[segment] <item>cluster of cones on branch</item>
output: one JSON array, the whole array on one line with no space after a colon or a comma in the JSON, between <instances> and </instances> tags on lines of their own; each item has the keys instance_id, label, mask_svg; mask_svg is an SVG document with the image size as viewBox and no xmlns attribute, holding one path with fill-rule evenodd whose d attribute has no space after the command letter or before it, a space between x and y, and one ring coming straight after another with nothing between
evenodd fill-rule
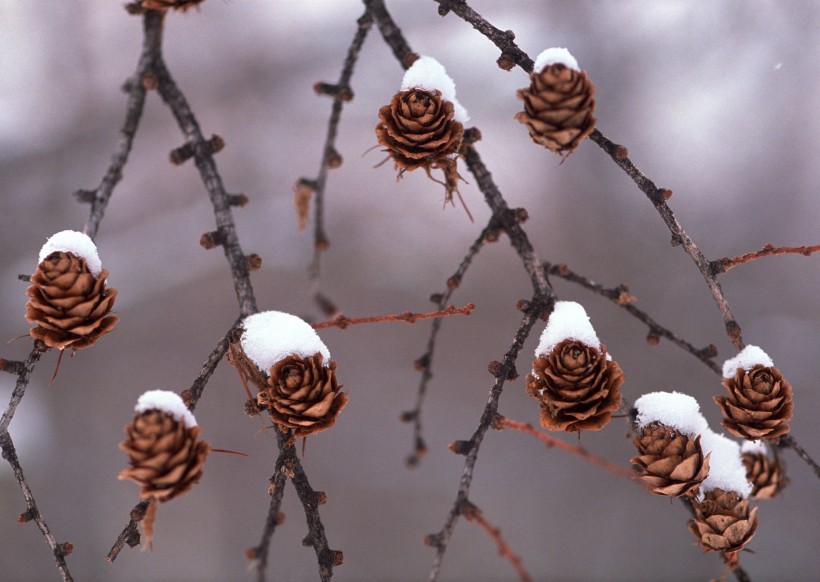
<instances>
[{"instance_id":1,"label":"cluster of cones on branch","mask_svg":"<svg viewBox=\"0 0 820 582\"><path fill-rule=\"evenodd\" d=\"M703 551L720 551L730 568L738 567L738 554L750 541L758 525L756 509L750 507L749 498L766 499L776 496L787 482L778 454L770 455L761 441L751 442L764 435L772 445L787 431L792 409L791 387L758 347L750 346L735 358L727 362L723 382L730 396L714 398L724 414L722 425L734 435L746 438L749 442L744 447L710 430L694 399L684 394L659 392L645 395L636 401L636 420L639 433L633 442L638 452L631 460L640 482L653 494L682 498L693 507L694 518L688 524ZM622 369L608 355L605 347L598 339L583 308L575 302L557 302L540 340L526 385L526 393L540 402L540 426L552 431L601 430L621 406L620 388L624 381Z\"/></svg>"}]
</instances>

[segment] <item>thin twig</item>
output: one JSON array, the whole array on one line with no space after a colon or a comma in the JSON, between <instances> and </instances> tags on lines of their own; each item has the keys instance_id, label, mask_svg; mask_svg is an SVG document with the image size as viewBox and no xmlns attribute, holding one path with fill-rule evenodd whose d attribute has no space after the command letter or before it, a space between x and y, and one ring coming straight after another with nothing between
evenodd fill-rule
<instances>
[{"instance_id":1,"label":"thin twig","mask_svg":"<svg viewBox=\"0 0 820 582\"><path fill-rule=\"evenodd\" d=\"M161 35L156 33L156 43L154 57L150 69L157 81L158 94L169 108L187 139L185 146L192 150L193 157L211 201L224 252L230 266L241 315L248 316L258 311L249 275L248 257L243 251L239 242L231 210L230 196L225 189L213 157L214 148L212 140L206 140L202 133L200 126L186 98L172 78L163 60L161 48ZM150 37L153 31L162 27L162 14L149 9L144 15L146 37Z\"/></svg>"},{"instance_id":2,"label":"thin twig","mask_svg":"<svg viewBox=\"0 0 820 582\"><path fill-rule=\"evenodd\" d=\"M711 344L700 350L693 345L659 324L647 314L632 304L633 299L623 285L609 289L600 284L594 282L587 278L572 271L564 264L553 265L545 264L549 274L557 276L571 282L576 283L608 299L621 307L650 328L647 339L650 343L654 343L661 337L665 337L678 346L690 353L716 373L722 374L720 366L712 359L717 356L717 348Z\"/></svg>"},{"instance_id":3,"label":"thin twig","mask_svg":"<svg viewBox=\"0 0 820 582\"><path fill-rule=\"evenodd\" d=\"M724 295L720 284L712 268L712 264L699 249L683 228L666 202L666 195L670 191L656 187L654 182L639 170L629 158L626 148L614 143L596 129L590 136L591 140L600 146L620 168L624 170L647 197L656 209L672 234L673 245L681 245L695 263L705 280L715 302L723 318L728 337L739 352L744 346L740 325L736 320Z\"/></svg>"},{"instance_id":4,"label":"thin twig","mask_svg":"<svg viewBox=\"0 0 820 582\"><path fill-rule=\"evenodd\" d=\"M437 336L442 324L442 318L436 318L432 324L426 350L414 363L415 368L423 373L417 391L415 405L413 409L402 413L400 417L403 422L413 422L413 452L408 455L405 462L408 467L416 467L426 452L426 445L422 434L421 413L428 385L433 376L432 365ZM440 309L444 307L460 284L473 259L488 240L491 232L497 240L497 228L492 217L488 224L470 247L455 272L447 281L447 288L445 292L432 295L431 299Z\"/></svg>"},{"instance_id":5,"label":"thin twig","mask_svg":"<svg viewBox=\"0 0 820 582\"><path fill-rule=\"evenodd\" d=\"M343 315L336 316L333 320L315 323L311 326L315 329L322 329L332 327L337 327L341 329L345 329L349 326L358 324L402 321L407 323L412 324L419 320L434 318L440 318L457 315L470 315L475 308L475 304L469 303L459 309L452 305L440 310L420 313L413 313L409 311L398 314L394 314L356 318L349 318Z\"/></svg>"},{"instance_id":6,"label":"thin twig","mask_svg":"<svg viewBox=\"0 0 820 582\"><path fill-rule=\"evenodd\" d=\"M257 546L248 550L247 554L252 560L253 568L256 572L258 582L265 582L270 543L276 528L281 522L283 518L280 510L286 482L286 476L282 469L285 458L284 454L280 454L275 465L274 473L270 480L270 486L269 490L271 497L268 513L260 542ZM282 438L282 434L277 430L277 438Z\"/></svg>"},{"instance_id":7,"label":"thin twig","mask_svg":"<svg viewBox=\"0 0 820 582\"><path fill-rule=\"evenodd\" d=\"M145 517L148 507L152 501L152 499L142 499L131 511L129 521L120 534L106 557L106 561L110 563L114 562L126 543L131 548L140 545L140 535L138 527L139 522Z\"/></svg>"},{"instance_id":8,"label":"thin twig","mask_svg":"<svg viewBox=\"0 0 820 582\"><path fill-rule=\"evenodd\" d=\"M527 307L523 318L514 336L513 342L499 365L495 367L495 381L490 390L488 400L476 430L461 452L467 454L455 501L443 527L438 533L428 536L429 544L437 550L429 575L429 582L437 580L448 544L456 525L463 504L468 498L479 450L485 434L496 415L499 401L505 381L516 378L515 361L532 328L550 307L552 303L542 294L535 294Z\"/></svg>"},{"instance_id":9,"label":"thin twig","mask_svg":"<svg viewBox=\"0 0 820 582\"><path fill-rule=\"evenodd\" d=\"M796 440L791 433L780 437L779 446L791 448L797 455L813 469L818 478L820 478L820 465L811 458L805 450Z\"/></svg>"},{"instance_id":10,"label":"thin twig","mask_svg":"<svg viewBox=\"0 0 820 582\"><path fill-rule=\"evenodd\" d=\"M218 364L222 359L227 351L230 337L236 327L241 320L237 320L225 336L222 337L214 349L208 357L201 370L189 389L183 392L182 397L189 410L193 412L207 384L215 370Z\"/></svg>"},{"instance_id":11,"label":"thin twig","mask_svg":"<svg viewBox=\"0 0 820 582\"><path fill-rule=\"evenodd\" d=\"M800 254L804 256L811 256L812 253L820 251L820 245L803 246L795 247L775 247L770 243L765 245L761 250L744 254L736 257L730 258L725 257L716 261L712 261L712 269L715 274L719 274L727 271L734 267L763 257L784 254Z\"/></svg>"},{"instance_id":12,"label":"thin twig","mask_svg":"<svg viewBox=\"0 0 820 582\"><path fill-rule=\"evenodd\" d=\"M504 539L501 534L500 528L493 526L484 516L482 511L475 505L469 501L465 500L461 509L461 513L467 521L475 523L485 531L495 543L501 556L509 561L511 565L515 570L521 582L532 582L532 579L524 567L520 557L514 552Z\"/></svg>"},{"instance_id":13,"label":"thin twig","mask_svg":"<svg viewBox=\"0 0 820 582\"><path fill-rule=\"evenodd\" d=\"M303 540L303 545L313 547L318 561L320 577L323 582L329 582L332 578L334 566L340 566L343 561L343 555L341 551L330 549L318 511L318 506L326 501L327 497L323 492L316 491L311 487L306 474L298 458L293 440L290 431L283 433L277 426L277 437L282 465L282 470L293 484L304 509L308 528L308 534Z\"/></svg>"},{"instance_id":14,"label":"thin twig","mask_svg":"<svg viewBox=\"0 0 820 582\"><path fill-rule=\"evenodd\" d=\"M112 156L110 164L98 187L92 191L79 191L74 193L80 202L91 202L89 217L84 227L84 233L93 239L96 237L108 203L115 187L122 178L122 172L127 162L144 108L147 87L152 87L152 80L148 73L152 64L157 57L160 44L161 26L147 28L147 20L142 50L135 73L126 83L124 88L128 93L126 112L126 118Z\"/></svg>"},{"instance_id":15,"label":"thin twig","mask_svg":"<svg viewBox=\"0 0 820 582\"><path fill-rule=\"evenodd\" d=\"M333 101L318 178L314 181L309 181L314 195L314 240L313 259L308 268L312 296L321 307L323 298L319 289L321 265L321 254L330 246L324 225L324 199L328 170L332 164L338 164L341 159L335 148L335 143L344 102L353 98L350 82L357 60L365 39L373 23L368 10L363 14L357 21L358 27L347 53L338 82L334 86Z\"/></svg>"},{"instance_id":16,"label":"thin twig","mask_svg":"<svg viewBox=\"0 0 820 582\"><path fill-rule=\"evenodd\" d=\"M17 407L21 401L29 384L31 374L42 355L46 350L45 346L41 341L35 340L33 348L24 362L21 370L19 365L14 367L18 368L17 374L18 378L11 396L10 401L0 420L0 434L8 432L9 425L15 413Z\"/></svg>"},{"instance_id":17,"label":"thin twig","mask_svg":"<svg viewBox=\"0 0 820 582\"><path fill-rule=\"evenodd\" d=\"M636 474L628 469L599 457L579 446L573 445L546 433L535 429L531 423L525 423L509 419L497 414L493 422L493 427L499 430L506 429L513 429L537 438L549 448L554 447L577 456L592 464L596 465L605 469L609 472L641 484L636 478Z\"/></svg>"}]
</instances>

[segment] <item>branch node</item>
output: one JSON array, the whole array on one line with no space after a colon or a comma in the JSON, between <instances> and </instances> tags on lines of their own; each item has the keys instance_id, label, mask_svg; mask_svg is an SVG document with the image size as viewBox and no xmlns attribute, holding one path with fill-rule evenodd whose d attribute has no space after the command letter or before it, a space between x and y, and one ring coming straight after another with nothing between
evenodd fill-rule
<instances>
[{"instance_id":1,"label":"branch node","mask_svg":"<svg viewBox=\"0 0 820 582\"><path fill-rule=\"evenodd\" d=\"M461 278L458 276L452 276L448 278L446 283L448 290L454 290L458 288L460 284Z\"/></svg>"},{"instance_id":2,"label":"branch node","mask_svg":"<svg viewBox=\"0 0 820 582\"><path fill-rule=\"evenodd\" d=\"M69 556L73 551L74 548L72 543L68 542L64 542L56 545L58 546L55 549L55 555L63 557Z\"/></svg>"},{"instance_id":3,"label":"branch node","mask_svg":"<svg viewBox=\"0 0 820 582\"><path fill-rule=\"evenodd\" d=\"M169 155L169 159L172 164L177 166L182 164L194 155L194 149L193 144L187 143L171 151Z\"/></svg>"},{"instance_id":4,"label":"branch node","mask_svg":"<svg viewBox=\"0 0 820 582\"><path fill-rule=\"evenodd\" d=\"M529 216L527 210L524 208L515 208L512 212L515 219L518 223L523 224L528 220Z\"/></svg>"},{"instance_id":5,"label":"branch node","mask_svg":"<svg viewBox=\"0 0 820 582\"><path fill-rule=\"evenodd\" d=\"M25 363L21 361L14 361L6 360L0 357L0 371L4 371L10 374L15 375L21 375L25 370Z\"/></svg>"},{"instance_id":6,"label":"branch node","mask_svg":"<svg viewBox=\"0 0 820 582\"><path fill-rule=\"evenodd\" d=\"M443 294L439 293L435 293L430 295L430 301L435 304L439 304L442 302L443 298Z\"/></svg>"},{"instance_id":7,"label":"branch node","mask_svg":"<svg viewBox=\"0 0 820 582\"><path fill-rule=\"evenodd\" d=\"M91 204L95 201L97 192L96 190L84 190L80 189L73 192L72 194L78 202Z\"/></svg>"},{"instance_id":8,"label":"branch node","mask_svg":"<svg viewBox=\"0 0 820 582\"><path fill-rule=\"evenodd\" d=\"M678 234L677 233L673 233L671 240L671 245L672 247L676 247L682 245L683 243L682 237Z\"/></svg>"},{"instance_id":9,"label":"branch node","mask_svg":"<svg viewBox=\"0 0 820 582\"><path fill-rule=\"evenodd\" d=\"M647 343L652 346L656 346L660 344L661 338L660 334L659 336L655 331L651 331L647 334L646 339Z\"/></svg>"},{"instance_id":10,"label":"branch node","mask_svg":"<svg viewBox=\"0 0 820 582\"><path fill-rule=\"evenodd\" d=\"M275 516L274 517L275 522L277 526L282 525L285 521L286 517L284 513L282 512L277 512Z\"/></svg>"},{"instance_id":11,"label":"branch node","mask_svg":"<svg viewBox=\"0 0 820 582\"><path fill-rule=\"evenodd\" d=\"M421 57L415 52L408 52L401 58L402 66L407 70L413 63Z\"/></svg>"},{"instance_id":12,"label":"branch node","mask_svg":"<svg viewBox=\"0 0 820 582\"><path fill-rule=\"evenodd\" d=\"M204 249L208 250L223 245L226 241L224 233L220 231L213 231L202 234L199 243Z\"/></svg>"},{"instance_id":13,"label":"branch node","mask_svg":"<svg viewBox=\"0 0 820 582\"><path fill-rule=\"evenodd\" d=\"M27 283L31 282L31 276L23 274L18 274L17 279L23 282L27 282Z\"/></svg>"},{"instance_id":14,"label":"branch node","mask_svg":"<svg viewBox=\"0 0 820 582\"><path fill-rule=\"evenodd\" d=\"M517 301L516 305L516 309L522 312L525 312L530 309L530 301L523 299Z\"/></svg>"},{"instance_id":15,"label":"branch node","mask_svg":"<svg viewBox=\"0 0 820 582\"><path fill-rule=\"evenodd\" d=\"M291 479L295 477L294 467L295 463L292 458L288 457L284 461L281 468L281 472L287 477Z\"/></svg>"},{"instance_id":16,"label":"branch node","mask_svg":"<svg viewBox=\"0 0 820 582\"><path fill-rule=\"evenodd\" d=\"M327 250L330 246L330 242L327 238L323 231L317 235L314 242L314 246L315 250L322 252Z\"/></svg>"},{"instance_id":17,"label":"branch node","mask_svg":"<svg viewBox=\"0 0 820 582\"><path fill-rule=\"evenodd\" d=\"M417 409L412 411L405 411L400 414L399 418L400 422L406 423L414 421L418 417L418 413Z\"/></svg>"},{"instance_id":18,"label":"branch node","mask_svg":"<svg viewBox=\"0 0 820 582\"><path fill-rule=\"evenodd\" d=\"M430 356L429 352L428 352L414 361L413 366L416 371L423 372L429 369L430 363ZM416 415L415 411L413 414Z\"/></svg>"},{"instance_id":19,"label":"branch node","mask_svg":"<svg viewBox=\"0 0 820 582\"><path fill-rule=\"evenodd\" d=\"M431 547L438 548L441 546L441 534L427 534L423 540L423 544Z\"/></svg>"},{"instance_id":20,"label":"branch node","mask_svg":"<svg viewBox=\"0 0 820 582\"><path fill-rule=\"evenodd\" d=\"M35 519L35 512L30 508L23 512L17 517L17 521L19 524L23 524Z\"/></svg>"},{"instance_id":21,"label":"branch node","mask_svg":"<svg viewBox=\"0 0 820 582\"><path fill-rule=\"evenodd\" d=\"M314 497L314 502L317 506L326 504L328 500L328 497L325 491L314 491L313 495Z\"/></svg>"},{"instance_id":22,"label":"branch node","mask_svg":"<svg viewBox=\"0 0 820 582\"><path fill-rule=\"evenodd\" d=\"M140 81L141 86L147 91L152 91L157 89L159 82L157 76L152 72L146 72L141 76Z\"/></svg>"},{"instance_id":23,"label":"branch node","mask_svg":"<svg viewBox=\"0 0 820 582\"><path fill-rule=\"evenodd\" d=\"M448 449L452 452L459 455L468 455L472 451L473 447L472 441L461 440L457 440L452 442L448 445Z\"/></svg>"},{"instance_id":24,"label":"branch node","mask_svg":"<svg viewBox=\"0 0 820 582\"><path fill-rule=\"evenodd\" d=\"M213 134L210 140L207 141L208 148L211 154L215 154L222 150L225 146L225 142L223 138L217 134Z\"/></svg>"},{"instance_id":25,"label":"branch node","mask_svg":"<svg viewBox=\"0 0 820 582\"><path fill-rule=\"evenodd\" d=\"M262 265L262 260L261 256L255 253L253 253L245 257L247 267L249 271L256 271L260 269Z\"/></svg>"},{"instance_id":26,"label":"branch node","mask_svg":"<svg viewBox=\"0 0 820 582\"><path fill-rule=\"evenodd\" d=\"M462 147L468 146L481 140L482 139L482 135L479 129L475 127L472 127L465 130L463 135L462 142Z\"/></svg>"},{"instance_id":27,"label":"branch node","mask_svg":"<svg viewBox=\"0 0 820 582\"><path fill-rule=\"evenodd\" d=\"M663 188L662 188L658 190L658 193L662 196L664 200L668 200L672 197L673 193L673 191L669 189Z\"/></svg>"},{"instance_id":28,"label":"branch node","mask_svg":"<svg viewBox=\"0 0 820 582\"><path fill-rule=\"evenodd\" d=\"M342 551L338 550L328 550L328 557L331 564L336 567L343 565L344 560L344 556Z\"/></svg>"},{"instance_id":29,"label":"branch node","mask_svg":"<svg viewBox=\"0 0 820 582\"><path fill-rule=\"evenodd\" d=\"M514 69L516 65L514 58L510 54L506 53L502 53L499 57L496 62L499 68L506 71L510 71Z\"/></svg>"},{"instance_id":30,"label":"branch node","mask_svg":"<svg viewBox=\"0 0 820 582\"><path fill-rule=\"evenodd\" d=\"M702 349L700 352L703 356L710 359L718 356L718 350L716 346L710 343L706 348Z\"/></svg>"},{"instance_id":31,"label":"branch node","mask_svg":"<svg viewBox=\"0 0 820 582\"><path fill-rule=\"evenodd\" d=\"M237 194L229 194L227 197L227 201L230 206L243 207L249 202L249 198L243 193Z\"/></svg>"},{"instance_id":32,"label":"branch node","mask_svg":"<svg viewBox=\"0 0 820 582\"><path fill-rule=\"evenodd\" d=\"M499 413L495 413L492 418L490 426L495 430L499 431L504 430L505 426L504 425L505 417Z\"/></svg>"},{"instance_id":33,"label":"branch node","mask_svg":"<svg viewBox=\"0 0 820 582\"><path fill-rule=\"evenodd\" d=\"M621 161L626 159L629 154L628 150L625 146L621 145L615 145L612 154L615 160Z\"/></svg>"},{"instance_id":34,"label":"branch node","mask_svg":"<svg viewBox=\"0 0 820 582\"><path fill-rule=\"evenodd\" d=\"M342 165L343 161L343 157L331 146L327 153L326 162L328 169L334 169L338 168Z\"/></svg>"},{"instance_id":35,"label":"branch node","mask_svg":"<svg viewBox=\"0 0 820 582\"><path fill-rule=\"evenodd\" d=\"M504 35L508 38L507 39L511 41L515 39L516 36L514 31L512 30L508 30L504 31Z\"/></svg>"}]
</instances>

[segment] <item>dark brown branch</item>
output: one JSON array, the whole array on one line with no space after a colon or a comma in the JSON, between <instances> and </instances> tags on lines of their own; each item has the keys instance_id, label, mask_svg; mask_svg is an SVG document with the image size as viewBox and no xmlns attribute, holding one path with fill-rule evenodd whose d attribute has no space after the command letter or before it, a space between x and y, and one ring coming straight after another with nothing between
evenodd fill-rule
<instances>
[{"instance_id":1,"label":"dark brown branch","mask_svg":"<svg viewBox=\"0 0 820 582\"><path fill-rule=\"evenodd\" d=\"M122 178L122 171L127 162L144 107L147 86L151 87L150 83L143 82L150 70L152 64L159 54L162 15L157 15L159 25L149 27L146 18L142 51L135 73L125 86L128 96L125 122L120 131L120 135L108 168L96 190L75 192L75 196L82 202L91 202L91 207L89 217L84 227L84 233L95 239L109 201L116 185Z\"/></svg>"},{"instance_id":2,"label":"dark brown branch","mask_svg":"<svg viewBox=\"0 0 820 582\"><path fill-rule=\"evenodd\" d=\"M280 454L276 463L274 473L270 480L269 490L271 497L268 513L260 542L257 546L249 549L246 554L252 561L253 568L256 572L258 582L264 582L266 578L266 572L270 542L277 526L281 523L283 518L280 510L286 482L286 477L283 467L285 458L284 454ZM284 436L277 429L277 438L281 440Z\"/></svg>"},{"instance_id":3,"label":"dark brown branch","mask_svg":"<svg viewBox=\"0 0 820 582\"><path fill-rule=\"evenodd\" d=\"M0 419L0 434L7 433L9 425L15 413L17 407L21 401L29 384L31 374L42 355L47 349L41 341L36 340L33 348L24 362L14 362L14 364L23 364L14 366L17 370L16 374L18 378L11 396L9 404Z\"/></svg>"},{"instance_id":4,"label":"dark brown branch","mask_svg":"<svg viewBox=\"0 0 820 582\"><path fill-rule=\"evenodd\" d=\"M501 556L508 560L517 573L518 577L521 582L531 582L532 579L524 567L520 558L505 541L501 534L500 528L494 526L483 516L483 512L479 508L469 501L465 500L461 509L461 513L467 521L475 523L485 531L495 543Z\"/></svg>"},{"instance_id":5,"label":"dark brown branch","mask_svg":"<svg viewBox=\"0 0 820 582\"><path fill-rule=\"evenodd\" d=\"M162 14L149 9L144 16L146 40L153 40L150 70L156 79L157 90L162 99L171 110L179 126L193 149L195 162L209 195L213 207L217 230L224 236L223 249L230 266L241 315L248 316L258 311L249 275L247 260L239 242L232 214L230 196L225 189L213 158L214 148L212 142L204 137L197 120L186 98L172 78L163 60L161 49L161 40Z\"/></svg>"},{"instance_id":6,"label":"dark brown branch","mask_svg":"<svg viewBox=\"0 0 820 582\"><path fill-rule=\"evenodd\" d=\"M133 549L140 544L140 535L138 525L145 517L148 507L153 499L143 499L131 510L129 521L120 534L106 557L107 562L112 563L115 561L120 552L126 544Z\"/></svg>"},{"instance_id":7,"label":"dark brown branch","mask_svg":"<svg viewBox=\"0 0 820 582\"><path fill-rule=\"evenodd\" d=\"M11 361L0 358L0 371L6 372L12 375L20 375L25 369L25 362L15 360Z\"/></svg>"},{"instance_id":8,"label":"dark brown branch","mask_svg":"<svg viewBox=\"0 0 820 582\"><path fill-rule=\"evenodd\" d=\"M727 334L739 352L744 346L740 325L736 321L715 274L712 268L712 264L700 250L676 219L673 212L666 202L665 190L657 187L654 182L641 172L630 160L624 147L612 142L596 129L589 138L600 146L612 159L619 167L625 171L655 207L672 234L673 245L682 245L695 263L705 280L723 318Z\"/></svg>"},{"instance_id":9,"label":"dark brown branch","mask_svg":"<svg viewBox=\"0 0 820 582\"><path fill-rule=\"evenodd\" d=\"M820 465L811 458L805 450L798 443L790 433L781 437L778 446L790 448L805 462L813 469L818 478L820 478Z\"/></svg>"},{"instance_id":10,"label":"dark brown branch","mask_svg":"<svg viewBox=\"0 0 820 582\"><path fill-rule=\"evenodd\" d=\"M690 343L679 337L669 330L659 324L647 314L633 305L627 291L621 286L609 289L571 271L567 266L562 264L556 265L545 264L545 266L550 274L580 285L608 299L617 304L646 325L649 329L648 341L655 344L655 340L664 337L668 339L697 358L714 372L720 374L722 368L712 360L717 354L717 348L711 344L702 349L698 349Z\"/></svg>"},{"instance_id":11,"label":"dark brown branch","mask_svg":"<svg viewBox=\"0 0 820 582\"><path fill-rule=\"evenodd\" d=\"M445 317L457 315L470 315L475 308L475 304L469 303L463 307L457 308L451 305L443 309L429 312L419 313L413 313L409 311L398 314L357 318L349 318L343 315L339 315L333 320L315 323L311 326L315 329L321 329L331 327L337 327L344 329L351 325L369 323L391 322L402 321L412 324L419 320L434 318L438 319Z\"/></svg>"},{"instance_id":12,"label":"dark brown branch","mask_svg":"<svg viewBox=\"0 0 820 582\"><path fill-rule=\"evenodd\" d=\"M414 428L413 440L414 446L413 452L406 457L406 465L410 467L417 466L427 449L422 435L421 412L428 385L433 376L432 371L432 363L438 334L442 322L441 318L436 318L433 322L426 350L415 362L415 368L423 373L417 392L415 407L411 410L403 412L400 418L405 422L413 422ZM452 295L458 287L474 258L487 241L489 233L498 231L492 218L488 224L471 246L455 272L447 281L447 288L445 292L432 295L431 299L441 309L448 303Z\"/></svg>"},{"instance_id":13,"label":"dark brown branch","mask_svg":"<svg viewBox=\"0 0 820 582\"><path fill-rule=\"evenodd\" d=\"M225 336L223 336L206 360L200 372L193 382L190 388L182 393L182 398L189 410L193 412L207 384L215 370L218 364L222 359L227 351L229 342L229 338L232 333L241 320L237 320Z\"/></svg>"},{"instance_id":14,"label":"dark brown branch","mask_svg":"<svg viewBox=\"0 0 820 582\"><path fill-rule=\"evenodd\" d=\"M770 243L765 245L761 250L744 254L733 258L723 258L712 262L712 269L715 274L719 274L725 272L738 265L746 263L763 257L784 254L800 254L804 256L810 256L815 252L820 251L820 245L793 247L775 247Z\"/></svg>"},{"instance_id":15,"label":"dark brown branch","mask_svg":"<svg viewBox=\"0 0 820 582\"><path fill-rule=\"evenodd\" d=\"M485 434L490 427L497 413L498 405L505 381L516 376L515 362L522 347L535 323L548 312L552 304L550 296L546 296L542 293L536 293L526 308L523 319L514 336L514 341L504 356L495 375L495 381L490 390L487 404L484 409L477 428L468 442L469 446L462 475L459 484L456 500L441 531L428 537L431 545L436 548L436 555L429 576L430 582L435 581L438 577L447 547L456 525L463 504L468 498L479 450Z\"/></svg>"},{"instance_id":16,"label":"dark brown branch","mask_svg":"<svg viewBox=\"0 0 820 582\"><path fill-rule=\"evenodd\" d=\"M385 6L384 0L364 0L364 3L371 16L376 23L383 38L392 51L397 60L401 63L404 68L408 68L415 55L403 35L401 31L395 23Z\"/></svg>"},{"instance_id":17,"label":"dark brown branch","mask_svg":"<svg viewBox=\"0 0 820 582\"><path fill-rule=\"evenodd\" d=\"M11 436L7 430L2 430L0 434L0 448L2 448L2 456L10 465L26 501L26 511L19 520L22 523L33 520L37 525L52 551L56 564L57 569L64 581L71 582L73 579L68 569L65 557L71 551L72 547L70 543L57 543L46 522L38 508L32 492L23 474Z\"/></svg>"},{"instance_id":18,"label":"dark brown branch","mask_svg":"<svg viewBox=\"0 0 820 582\"><path fill-rule=\"evenodd\" d=\"M293 484L304 509L309 532L303 541L303 545L313 547L318 561L320 577L323 582L330 582L333 572L333 567L342 565L343 555L341 551L330 549L318 511L318 506L326 500L326 496L321 495L311 487L306 474L298 458L293 440L290 431L283 433L276 427L277 437L280 453L281 469Z\"/></svg>"},{"instance_id":19,"label":"dark brown branch","mask_svg":"<svg viewBox=\"0 0 820 582\"><path fill-rule=\"evenodd\" d=\"M347 53L338 82L334 86L337 90L332 94L333 101L318 178L308 181L313 192L314 216L314 241L313 258L308 268L312 294L315 300L320 303L319 281L321 269L321 253L329 248L329 242L324 225L324 198L327 180L328 168L339 166L341 159L335 147L335 143L344 103L352 100L353 94L349 87L355 65L367 34L372 26L373 22L368 10L357 21L358 27Z\"/></svg>"},{"instance_id":20,"label":"dark brown branch","mask_svg":"<svg viewBox=\"0 0 820 582\"><path fill-rule=\"evenodd\" d=\"M492 25L471 8L465 0L433 0L439 4L439 14L444 16L451 11L470 24L479 32L493 42L499 49L503 58L516 64L529 73L533 71L534 63L526 53L520 49L514 41L515 35L511 30L503 31ZM503 66L499 63L503 69L509 70L513 67Z\"/></svg>"}]
</instances>

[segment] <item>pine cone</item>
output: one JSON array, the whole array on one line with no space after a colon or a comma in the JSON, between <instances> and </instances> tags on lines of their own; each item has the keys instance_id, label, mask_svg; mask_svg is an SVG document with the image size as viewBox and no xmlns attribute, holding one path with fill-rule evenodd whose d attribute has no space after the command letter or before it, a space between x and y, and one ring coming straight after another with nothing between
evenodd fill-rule
<instances>
[{"instance_id":1,"label":"pine cone","mask_svg":"<svg viewBox=\"0 0 820 582\"><path fill-rule=\"evenodd\" d=\"M694 438L680 433L655 421L645 426L640 435L632 441L640 454L630 461L641 475L640 479L653 494L676 497L692 494L708 474L710 453L704 456L700 443L700 435Z\"/></svg>"},{"instance_id":2,"label":"pine cone","mask_svg":"<svg viewBox=\"0 0 820 582\"><path fill-rule=\"evenodd\" d=\"M744 452L741 457L747 473L746 477L753 487L751 495L756 499L768 499L776 497L789 482L781 465L776 459L771 459L765 454L761 452Z\"/></svg>"},{"instance_id":3,"label":"pine cone","mask_svg":"<svg viewBox=\"0 0 820 582\"><path fill-rule=\"evenodd\" d=\"M688 527L699 540L699 544L704 551L721 551L728 565L734 569L738 564L738 554L754 535L758 525L758 520L756 516L757 508L749 509L749 500L741 497L735 492L716 488L706 493L702 502L692 501L695 512L695 519L689 521Z\"/></svg>"},{"instance_id":4,"label":"pine cone","mask_svg":"<svg viewBox=\"0 0 820 582\"><path fill-rule=\"evenodd\" d=\"M348 395L339 391L341 387L337 384L335 360L330 359L327 366L323 366L323 356L319 352L312 356L304 358L294 355L289 356L278 362L271 368L268 383L268 388L257 395L259 408L268 410L274 422L284 429L295 429L294 436L301 437L330 428L335 424L336 417L348 402Z\"/></svg>"},{"instance_id":5,"label":"pine cone","mask_svg":"<svg viewBox=\"0 0 820 582\"><path fill-rule=\"evenodd\" d=\"M568 67L562 63L555 63L544 67L540 73L531 73L531 87L518 90L517 97L524 101L524 111L516 114L515 118L526 126L534 142L540 144L557 153L571 152L594 130L596 121L593 115L595 104L593 83L587 79L586 73Z\"/></svg>"},{"instance_id":6,"label":"pine cone","mask_svg":"<svg viewBox=\"0 0 820 582\"><path fill-rule=\"evenodd\" d=\"M129 455L130 466L120 473L119 479L130 479L140 485L142 498L154 497L163 502L167 501L188 491L202 477L202 468L211 446L206 442L198 440L201 430L198 426L188 427L184 423L168 413L156 409L137 414L125 430L127 437L118 447Z\"/></svg>"},{"instance_id":7,"label":"pine cone","mask_svg":"<svg viewBox=\"0 0 820 582\"><path fill-rule=\"evenodd\" d=\"M428 171L450 155L457 153L462 141L463 127L461 123L453 120L454 114L453 103L441 98L441 92L437 90L434 94L421 89L412 89L396 93L389 104L379 110L380 123L376 126L376 133L379 144L384 146L393 159L396 167L401 173L423 167Z\"/></svg>"},{"instance_id":8,"label":"pine cone","mask_svg":"<svg viewBox=\"0 0 820 582\"><path fill-rule=\"evenodd\" d=\"M55 251L45 258L31 277L31 285L27 288L26 320L38 324L28 332L33 338L42 340L48 347L62 350L68 348L77 350L89 347L101 336L114 328L119 318L109 314L113 306L117 293L116 289L106 287L105 283L108 273L104 268L97 278L89 270L85 258L79 258L72 252Z\"/></svg>"},{"instance_id":9,"label":"pine cone","mask_svg":"<svg viewBox=\"0 0 820 582\"><path fill-rule=\"evenodd\" d=\"M717 396L713 398L721 409L723 416L722 426L735 436L751 440L757 440L761 438L774 439L789 432L788 420L792 419L792 387L782 376L776 367L768 367L758 364L748 370L738 367L733 378L723 378L723 384L730 396Z\"/></svg>"},{"instance_id":10,"label":"pine cone","mask_svg":"<svg viewBox=\"0 0 820 582\"><path fill-rule=\"evenodd\" d=\"M606 358L606 347L602 344L599 350L569 338L557 344L547 356L543 355L534 360L532 373L527 377L527 394L541 402L540 415L541 426L553 431L599 430L609 423L612 411L617 410L622 402L619 388L623 382L623 374L617 363Z\"/></svg>"}]
</instances>

